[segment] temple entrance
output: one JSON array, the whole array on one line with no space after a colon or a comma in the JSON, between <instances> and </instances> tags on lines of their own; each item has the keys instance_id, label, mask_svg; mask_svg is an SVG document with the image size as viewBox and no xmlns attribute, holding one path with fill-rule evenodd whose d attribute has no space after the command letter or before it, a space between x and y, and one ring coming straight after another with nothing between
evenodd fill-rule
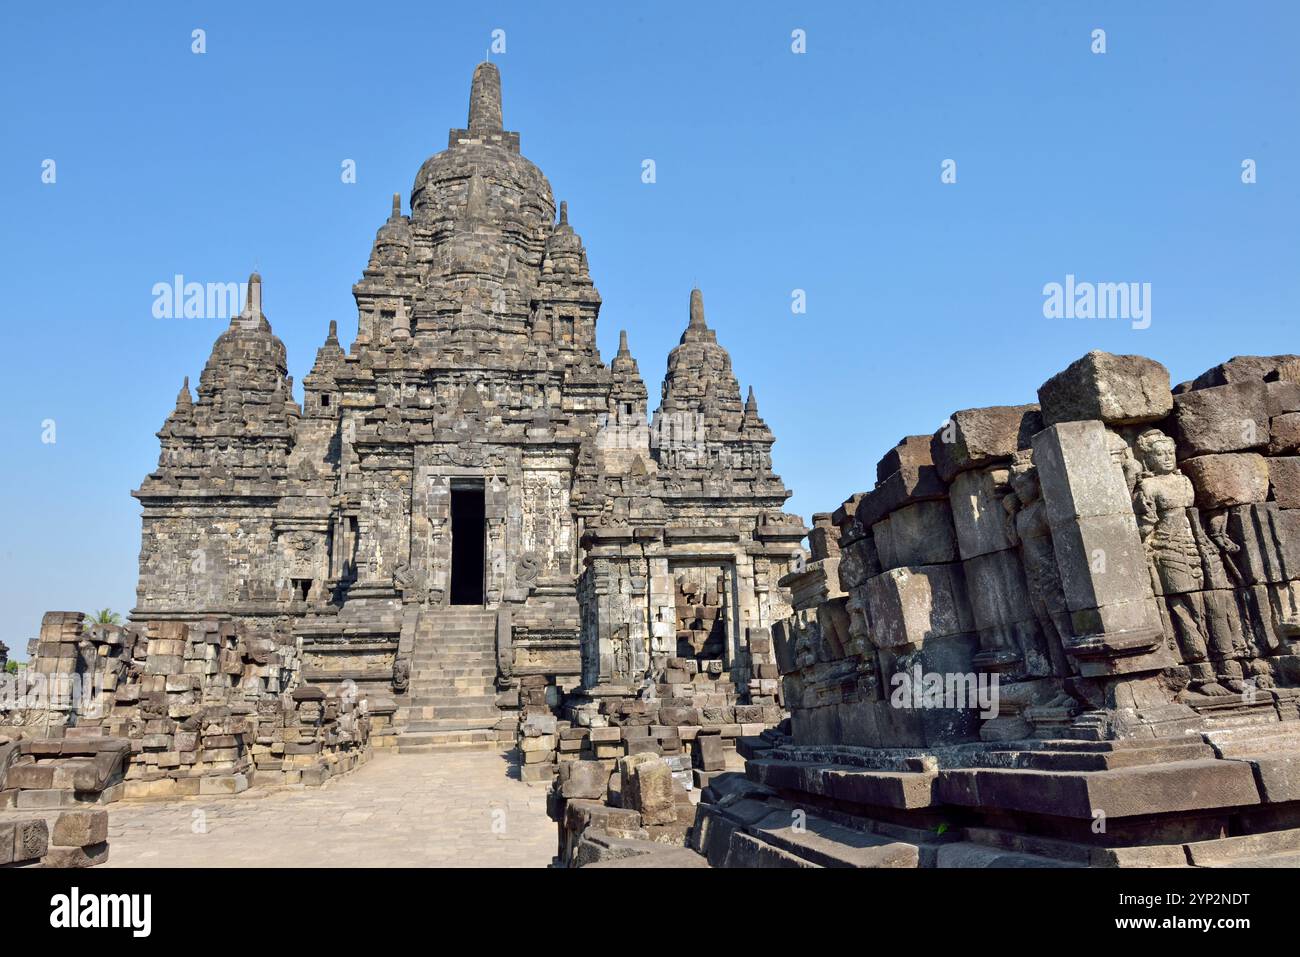
<instances>
[{"instance_id":1,"label":"temple entrance","mask_svg":"<svg viewBox=\"0 0 1300 957\"><path fill-rule=\"evenodd\" d=\"M482 485L471 487L452 487L451 492L452 559L450 599L453 605L484 605L484 596L486 527L485 522L485 494Z\"/></svg>"}]
</instances>

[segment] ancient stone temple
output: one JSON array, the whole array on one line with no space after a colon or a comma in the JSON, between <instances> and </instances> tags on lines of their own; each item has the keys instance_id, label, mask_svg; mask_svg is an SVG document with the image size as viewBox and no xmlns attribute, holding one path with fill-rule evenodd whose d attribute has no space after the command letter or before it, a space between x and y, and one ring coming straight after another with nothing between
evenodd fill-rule
<instances>
[{"instance_id":1,"label":"ancient stone temple","mask_svg":"<svg viewBox=\"0 0 1300 957\"><path fill-rule=\"evenodd\" d=\"M772 438L751 392L743 403L729 356L706 321L701 292L691 291L687 327L669 359L659 411L648 417L647 392L625 337L608 365L595 344L600 305L583 244L542 172L521 154L519 133L503 130L499 72L486 62L474 71L468 121L416 174L406 215L397 194L355 290L359 333L346 351L331 326L296 403L283 345L263 312L262 279L251 276L245 308L218 339L193 395L187 379L162 430L160 464L135 493L144 511L136 622L186 623L215 618L278 646L301 645L301 683L333 691L348 682L366 699L381 743L399 731L403 748L513 740L521 705L556 710L567 692L579 691L590 712L605 698L634 696L670 658L686 657L745 697L757 663L771 663L767 628L790 610L776 583L799 553L803 524L780 510L790 493L771 469ZM776 721L775 687L755 687L756 699Z\"/></svg>"}]
</instances>

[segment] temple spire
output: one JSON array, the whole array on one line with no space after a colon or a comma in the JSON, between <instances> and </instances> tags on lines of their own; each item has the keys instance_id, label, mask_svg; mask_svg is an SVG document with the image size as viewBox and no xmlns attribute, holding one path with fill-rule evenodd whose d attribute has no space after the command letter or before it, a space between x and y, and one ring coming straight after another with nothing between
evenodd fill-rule
<instances>
[{"instance_id":1,"label":"temple spire","mask_svg":"<svg viewBox=\"0 0 1300 957\"><path fill-rule=\"evenodd\" d=\"M401 193L394 193L392 197L392 208L391 215L393 218L397 218L401 216Z\"/></svg>"},{"instance_id":2,"label":"temple spire","mask_svg":"<svg viewBox=\"0 0 1300 957\"><path fill-rule=\"evenodd\" d=\"M244 308L239 315L232 318L232 326L237 322L248 328L259 328L266 322L262 307L262 280L259 272L255 271L248 278L246 300Z\"/></svg>"},{"instance_id":3,"label":"temple spire","mask_svg":"<svg viewBox=\"0 0 1300 957\"><path fill-rule=\"evenodd\" d=\"M189 378L185 375L182 387L177 398L177 408L188 408L192 407L192 395L190 389Z\"/></svg>"},{"instance_id":4,"label":"temple spire","mask_svg":"<svg viewBox=\"0 0 1300 957\"><path fill-rule=\"evenodd\" d=\"M631 355L628 343L628 336L626 330L620 330L619 345L617 355L621 357L631 358Z\"/></svg>"},{"instance_id":5,"label":"temple spire","mask_svg":"<svg viewBox=\"0 0 1300 957\"><path fill-rule=\"evenodd\" d=\"M692 289L690 296L690 317L689 328L698 329L706 329L707 325L705 321L703 301L701 291L698 287Z\"/></svg>"},{"instance_id":6,"label":"temple spire","mask_svg":"<svg viewBox=\"0 0 1300 957\"><path fill-rule=\"evenodd\" d=\"M469 131L499 131L503 129L503 119L501 97L501 83L499 71L494 64L483 62L475 68L471 88L468 125Z\"/></svg>"},{"instance_id":7,"label":"temple spire","mask_svg":"<svg viewBox=\"0 0 1300 957\"><path fill-rule=\"evenodd\" d=\"M558 225L568 225L568 212L567 201L562 200L560 204L559 217L559 221Z\"/></svg>"},{"instance_id":8,"label":"temple spire","mask_svg":"<svg viewBox=\"0 0 1300 957\"><path fill-rule=\"evenodd\" d=\"M326 342L337 344L337 320L331 320L329 324L329 329Z\"/></svg>"}]
</instances>

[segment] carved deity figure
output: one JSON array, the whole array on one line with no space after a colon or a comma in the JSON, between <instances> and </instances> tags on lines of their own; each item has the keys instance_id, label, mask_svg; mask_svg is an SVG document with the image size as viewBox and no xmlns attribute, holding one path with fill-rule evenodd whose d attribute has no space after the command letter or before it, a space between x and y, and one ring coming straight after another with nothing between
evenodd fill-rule
<instances>
[{"instance_id":1,"label":"carved deity figure","mask_svg":"<svg viewBox=\"0 0 1300 957\"><path fill-rule=\"evenodd\" d=\"M1036 467L1025 462L1012 468L1010 482L1014 494L1006 497L1003 502L1009 514L1008 537L1011 543L1019 546L1032 608L1055 659L1057 648L1064 649L1074 635L1065 599Z\"/></svg>"},{"instance_id":2,"label":"carved deity figure","mask_svg":"<svg viewBox=\"0 0 1300 957\"><path fill-rule=\"evenodd\" d=\"M615 678L626 678L631 676L632 668L632 656L628 626L624 624L619 626L611 636L612 654L612 661Z\"/></svg>"},{"instance_id":3,"label":"carved deity figure","mask_svg":"<svg viewBox=\"0 0 1300 957\"><path fill-rule=\"evenodd\" d=\"M1010 471L1010 482L1013 493L1002 500L1008 515L1008 538L1012 545L1018 545L1025 574L1031 609L1040 627L1055 670L1062 677L1070 675L1073 669L1065 654L1065 649L1074 635L1057 564L1037 469L1027 462L1019 462ZM1043 707L1069 707L1075 704L1074 698L1063 690Z\"/></svg>"},{"instance_id":4,"label":"carved deity figure","mask_svg":"<svg viewBox=\"0 0 1300 957\"><path fill-rule=\"evenodd\" d=\"M1148 429L1137 438L1137 449L1144 471L1137 481L1133 498L1139 529L1158 593L1163 595L1179 647L1192 675L1191 690L1204 695L1226 695L1231 692L1216 681L1208 656L1206 641L1193 596L1203 588L1204 578L1201 556L1188 518L1195 496L1190 480L1177 469L1175 441L1157 429Z\"/></svg>"}]
</instances>

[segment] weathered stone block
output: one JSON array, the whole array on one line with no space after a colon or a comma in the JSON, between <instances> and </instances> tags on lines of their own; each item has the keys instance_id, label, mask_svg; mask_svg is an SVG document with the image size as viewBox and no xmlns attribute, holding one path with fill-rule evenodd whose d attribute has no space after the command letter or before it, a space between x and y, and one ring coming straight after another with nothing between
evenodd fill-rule
<instances>
[{"instance_id":1,"label":"weathered stone block","mask_svg":"<svg viewBox=\"0 0 1300 957\"><path fill-rule=\"evenodd\" d=\"M1300 456L1287 456L1267 459L1272 498L1283 508L1300 508Z\"/></svg>"},{"instance_id":2,"label":"weathered stone block","mask_svg":"<svg viewBox=\"0 0 1300 957\"><path fill-rule=\"evenodd\" d=\"M51 847L42 862L43 868L87 868L97 866L107 862L109 858L109 844L105 841L100 843L88 846Z\"/></svg>"},{"instance_id":3,"label":"weathered stone block","mask_svg":"<svg viewBox=\"0 0 1300 957\"><path fill-rule=\"evenodd\" d=\"M1270 438L1267 453L1271 455L1286 455L1300 452L1300 412L1291 412L1275 416L1270 419Z\"/></svg>"},{"instance_id":4,"label":"weathered stone block","mask_svg":"<svg viewBox=\"0 0 1300 957\"><path fill-rule=\"evenodd\" d=\"M865 584L875 630L871 638L879 646L917 645L928 639L970 631L973 627L960 564L944 564L893 569L871 579Z\"/></svg>"},{"instance_id":5,"label":"weathered stone block","mask_svg":"<svg viewBox=\"0 0 1300 957\"><path fill-rule=\"evenodd\" d=\"M1269 439L1269 424L1266 387L1261 380L1244 380L1228 385L1192 391L1175 397L1174 419L1176 440L1180 457L1239 451L1268 445Z\"/></svg>"},{"instance_id":6,"label":"weathered stone block","mask_svg":"<svg viewBox=\"0 0 1300 957\"><path fill-rule=\"evenodd\" d=\"M1008 515L1002 504L1003 498L1009 491L1007 470L1000 468L962 471L954 478L949 491L951 513L961 559L966 559L1010 548Z\"/></svg>"},{"instance_id":7,"label":"weathered stone block","mask_svg":"<svg viewBox=\"0 0 1300 957\"><path fill-rule=\"evenodd\" d=\"M935 466L931 453L931 435L906 436L877 463L877 482L883 482L892 474L904 469L910 469L915 473L918 469Z\"/></svg>"},{"instance_id":8,"label":"weathered stone block","mask_svg":"<svg viewBox=\"0 0 1300 957\"><path fill-rule=\"evenodd\" d=\"M60 814L56 820L52 838L52 844L65 847L82 847L101 843L108 839L108 812L103 810L94 811L66 811Z\"/></svg>"},{"instance_id":9,"label":"weathered stone block","mask_svg":"<svg viewBox=\"0 0 1300 957\"><path fill-rule=\"evenodd\" d=\"M894 511L871 528L882 568L893 568L911 565L938 564L957 560L957 547L950 506L945 500L912 503Z\"/></svg>"},{"instance_id":10,"label":"weathered stone block","mask_svg":"<svg viewBox=\"0 0 1300 957\"><path fill-rule=\"evenodd\" d=\"M1049 523L1054 528L1081 517L1123 514L1132 514L1131 498L1122 470L1111 455L1107 431L1100 421L1068 421L1050 427L1037 435L1033 441L1034 462L1037 467Z\"/></svg>"},{"instance_id":11,"label":"weathered stone block","mask_svg":"<svg viewBox=\"0 0 1300 957\"><path fill-rule=\"evenodd\" d=\"M720 734L699 734L695 740L695 753L697 766L703 770L710 771L719 771L725 768L725 757Z\"/></svg>"},{"instance_id":12,"label":"weathered stone block","mask_svg":"<svg viewBox=\"0 0 1300 957\"><path fill-rule=\"evenodd\" d=\"M1163 365L1145 357L1134 355L1116 355L1093 350L1041 385L1038 392L1044 426L1068 421L1099 420L1110 425L1124 425L1158 421L1168 415L1173 406L1168 370Z\"/></svg>"},{"instance_id":13,"label":"weathered stone block","mask_svg":"<svg viewBox=\"0 0 1300 957\"><path fill-rule=\"evenodd\" d=\"M678 815L675 804L672 772L666 763L658 759L636 765L631 793L624 792L625 802L630 798L630 806L639 811L644 825L664 825L676 823Z\"/></svg>"},{"instance_id":14,"label":"weathered stone block","mask_svg":"<svg viewBox=\"0 0 1300 957\"><path fill-rule=\"evenodd\" d=\"M16 821L12 837L12 862L20 863L38 860L46 854L49 843L49 830L45 819Z\"/></svg>"},{"instance_id":15,"label":"weathered stone block","mask_svg":"<svg viewBox=\"0 0 1300 957\"><path fill-rule=\"evenodd\" d=\"M1191 385L1198 390L1250 380L1262 380L1275 377L1288 380L1295 366L1296 356L1285 354L1273 356L1237 356L1206 371L1196 378Z\"/></svg>"},{"instance_id":16,"label":"weathered stone block","mask_svg":"<svg viewBox=\"0 0 1300 957\"><path fill-rule=\"evenodd\" d=\"M561 795L567 799L586 799L603 800L607 792L609 777L608 765L602 762L577 760L567 765L567 773L561 785Z\"/></svg>"},{"instance_id":17,"label":"weathered stone block","mask_svg":"<svg viewBox=\"0 0 1300 957\"><path fill-rule=\"evenodd\" d=\"M1204 510L1263 502L1268 498L1270 475L1269 462L1258 453L1227 453L1225 454L1202 455L1180 461L1181 469L1191 481L1196 493L1196 505Z\"/></svg>"},{"instance_id":18,"label":"weathered stone block","mask_svg":"<svg viewBox=\"0 0 1300 957\"><path fill-rule=\"evenodd\" d=\"M1019 449L1028 448L1033 435L1042 429L1043 421L1037 404L1016 406L996 406L964 410L953 413L949 421L934 434L931 443L931 453L940 478L945 482L951 482L958 473L964 470L982 467L1009 459Z\"/></svg>"}]
</instances>

